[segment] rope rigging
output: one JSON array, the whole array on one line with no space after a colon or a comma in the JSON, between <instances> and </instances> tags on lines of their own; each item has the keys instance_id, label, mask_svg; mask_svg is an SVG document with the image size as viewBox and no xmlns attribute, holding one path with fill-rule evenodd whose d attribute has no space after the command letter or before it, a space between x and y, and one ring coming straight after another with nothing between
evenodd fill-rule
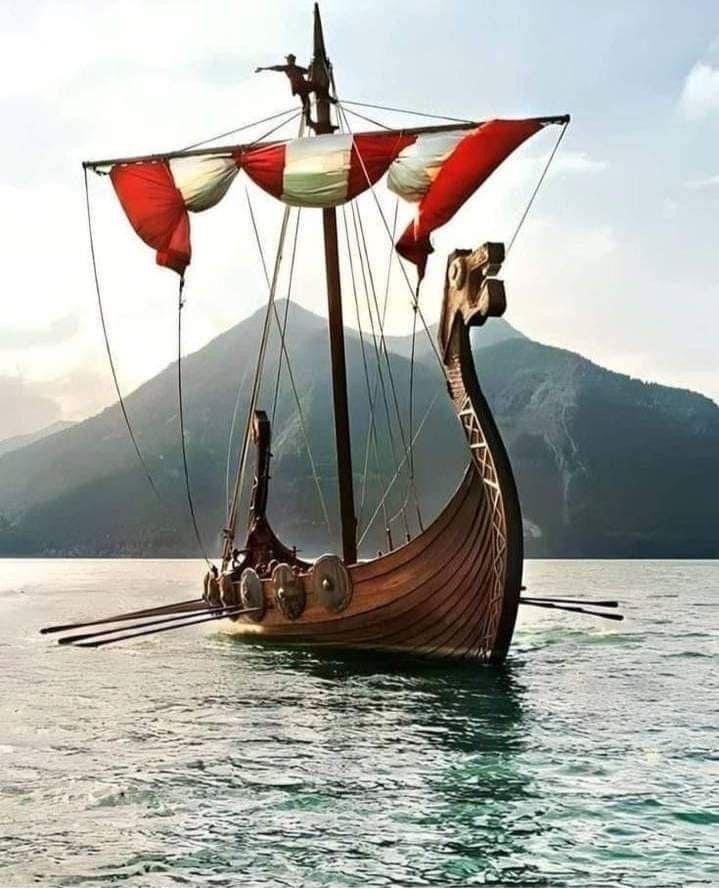
<instances>
[{"instance_id":1,"label":"rope rigging","mask_svg":"<svg viewBox=\"0 0 719 889\"><path fill-rule=\"evenodd\" d=\"M401 108L381 105L353 100L342 99L343 105L352 105L386 111L402 113L421 117L459 123L469 123L473 122L465 118L461 118Z\"/></svg>"},{"instance_id":2,"label":"rope rigging","mask_svg":"<svg viewBox=\"0 0 719 889\"><path fill-rule=\"evenodd\" d=\"M527 204L523 213L509 242L505 255L505 262L510 253L524 223L530 211L536 197L543 183L548 171L566 132L569 123L568 121L563 124L559 135Z\"/></svg>"},{"instance_id":3,"label":"rope rigging","mask_svg":"<svg viewBox=\"0 0 719 889\"><path fill-rule=\"evenodd\" d=\"M270 328L270 323L288 223L291 207L285 206L282 218L279 241L275 259L267 306L264 319L253 380L251 395L248 407L247 418L236 472L232 498L228 511L227 524L224 530L225 542L223 552L223 571L230 558L236 526L240 495L243 490L253 417L259 393Z\"/></svg>"},{"instance_id":4,"label":"rope rigging","mask_svg":"<svg viewBox=\"0 0 719 889\"><path fill-rule=\"evenodd\" d=\"M101 324L107 356L120 409L139 464L159 504L169 513L169 509L162 498L150 472L149 468L141 451L130 420L120 386L113 356L105 317L95 250L93 224L89 192L87 168L83 168L85 195L91 262Z\"/></svg>"},{"instance_id":5,"label":"rope rigging","mask_svg":"<svg viewBox=\"0 0 719 889\"><path fill-rule=\"evenodd\" d=\"M196 540L203 557L209 568L213 567L210 560L200 532L192 496L186 444L186 436L185 432L182 377L182 310L184 306L183 294L185 280L183 274L180 278L178 290L178 310L177 333L178 355L177 367L178 407L179 430L186 496L190 516Z\"/></svg>"},{"instance_id":6,"label":"rope rigging","mask_svg":"<svg viewBox=\"0 0 719 889\"><path fill-rule=\"evenodd\" d=\"M331 526L328 512L307 432L306 423L286 346L285 333L285 328L280 320L275 301L273 297L272 302L272 308L280 339L280 357L284 356L285 364L298 413L301 430L319 500L328 531L331 537ZM264 272L269 286L269 279L262 249L260 236L248 191L246 191L249 212ZM278 359L278 373L273 404L273 418L275 413L279 386L279 374L281 370ZM293 271L297 239L297 228L296 226L291 266ZM285 324L287 315L287 304L285 314ZM299 225L299 210L297 216Z\"/></svg>"},{"instance_id":7,"label":"rope rigging","mask_svg":"<svg viewBox=\"0 0 719 889\"><path fill-rule=\"evenodd\" d=\"M377 440L377 433L375 415L375 402L377 391L377 387L372 395L367 357L360 315L358 294L351 248L345 207L342 205L342 215L355 308L355 312L360 341L360 345L366 389L368 401L369 422L363 469L363 481L361 499L357 517L358 528L365 503L366 495L370 448L374 451L376 470L381 484L384 488L384 482ZM386 509L383 503L383 514L385 530L389 541L390 537L390 529Z\"/></svg>"},{"instance_id":8,"label":"rope rigging","mask_svg":"<svg viewBox=\"0 0 719 889\"><path fill-rule=\"evenodd\" d=\"M363 250L367 265L368 277L370 284L370 290L379 324L380 336L380 352L384 358L388 377L390 390L397 420L398 431L403 450L408 454L407 440L402 420L397 391L391 367L384 333L384 329L372 273L361 214L358 206L353 202L352 207L356 214ZM422 526L418 495L413 474L410 472L408 478L416 506L420 530ZM358 156L365 176L371 188L371 181L362 157L358 151ZM390 231L390 236L393 244L393 237ZM413 305L417 305L416 299Z\"/></svg>"},{"instance_id":9,"label":"rope rigging","mask_svg":"<svg viewBox=\"0 0 719 889\"><path fill-rule=\"evenodd\" d=\"M286 115L292 115L288 119L265 135L257 138L254 142L260 141L276 129L293 119L297 117L298 113L295 106L292 107L247 124L242 125L236 128L196 142L179 149L182 151L188 151L202 146L219 139L227 137Z\"/></svg>"},{"instance_id":10,"label":"rope rigging","mask_svg":"<svg viewBox=\"0 0 719 889\"><path fill-rule=\"evenodd\" d=\"M413 497L420 531L423 526L415 475L414 443L431 408L431 404L415 434L415 371L417 324L419 319L445 377L447 372L420 306L419 285L414 288L401 257L397 262L409 291L412 316L407 417L404 423L385 332L397 217L397 201L391 229L360 151L356 151L359 163L391 245L383 304L379 300L371 263L362 215L358 202L350 202L357 276L346 209L342 206L345 239L360 341L369 412L369 421L363 470L362 493L358 518L362 516L366 501L371 451L374 456L378 479L384 485L376 411L380 397L383 404L389 447L396 472L358 542L362 542L381 510L391 549L391 524L401 518L408 540L410 531L406 508ZM281 318L275 298L291 210L285 206L272 277L269 273L249 192L245 188L250 218L269 294L251 392L247 422L238 461L233 492L230 498L230 458L242 388L251 368L247 367L237 396L230 429L225 483L228 506L223 565L227 563L235 531L240 497L243 491L253 416L262 385L262 376L273 316L279 337L279 354L272 401L272 423L275 419L283 373L285 368L298 412L299 423L323 514L331 536L330 520L310 444L305 420L286 344L288 316L300 224L300 210L296 213L285 308ZM167 509L141 450L121 392L104 313L95 248L87 167L83 170L91 260L105 347L121 412L138 461L157 500ZM192 495L184 418L182 360L182 322L184 275L179 283L177 332L178 364L177 380L180 436L187 504L195 537L207 564L211 565L201 534ZM346 106L350 105L465 123L463 119L347 100L336 104L339 128L353 136L348 114L385 129L390 127ZM263 123L277 122L250 144L258 143L302 114L290 108L186 147L183 152ZM538 194L567 129L565 122L508 244L506 255L510 254ZM362 284L376 367L376 379L372 381L361 321L358 280ZM387 497L406 463L407 488L404 498L396 513L389 515L386 504ZM304 122L302 118L298 138L303 136ZM404 453L400 460L398 443Z\"/></svg>"}]
</instances>

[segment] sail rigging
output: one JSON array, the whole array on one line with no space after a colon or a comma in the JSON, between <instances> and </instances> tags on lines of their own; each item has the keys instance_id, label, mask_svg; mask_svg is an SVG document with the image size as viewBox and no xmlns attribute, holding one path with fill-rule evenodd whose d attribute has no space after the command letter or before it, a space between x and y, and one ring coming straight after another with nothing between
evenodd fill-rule
<instances>
[{"instance_id":1,"label":"sail rigging","mask_svg":"<svg viewBox=\"0 0 719 889\"><path fill-rule=\"evenodd\" d=\"M225 195L241 170L259 187L286 205L327 209L349 202L387 175L387 186L402 199L418 205L417 215L397 241L398 253L416 265L421 278L431 249L430 234L445 223L515 149L546 125L567 122L563 116L514 120L500 119L477 123L357 133L329 133L279 142L255 143L108 161L88 162L86 166L95 169L110 168L110 178L127 217L138 235L156 251L157 262L182 274L191 261L190 214L213 208Z\"/></svg>"},{"instance_id":2,"label":"sail rigging","mask_svg":"<svg viewBox=\"0 0 719 889\"><path fill-rule=\"evenodd\" d=\"M221 202L240 173L284 206L279 240L271 268L266 264L260 231L246 187L249 214L269 293L253 372L244 434L237 448L233 485L230 470L240 393L235 403L228 443L224 540L221 571L208 563L200 619L188 622L180 609L143 614L162 619L124 628L142 632L117 636L121 628L61 640L94 645L228 616L241 632L264 633L283 642L296 640L502 661L509 645L520 600L523 550L521 511L510 464L475 371L468 329L503 313L506 303L503 284L496 276L506 256L502 243L487 243L475 250L454 250L448 260L438 341L435 345L420 304L420 287L436 230L444 226L514 150L549 124L562 124L559 136L509 244L513 245L566 130L568 116L473 121L451 118L439 125L394 129L347 107L340 100L325 46L319 9L314 5L314 53L309 68L294 65L295 55L287 56L288 65L269 68L287 74L303 111L284 111L170 153L85 162L84 169L107 174L133 230L155 251L157 263L180 275L177 330L179 423L187 500L199 548L205 551L191 493L182 396L182 287L192 255L190 214L207 211ZM296 213L286 296L290 299L301 208L321 209L326 283L332 404L343 559L327 554L311 564L276 536L267 515L271 435L283 371L287 376L328 531L329 517L286 341L288 302L282 318L276 302L291 214ZM414 445L437 399L415 405L415 366L418 323L429 338L469 448L470 461L462 483L441 514L425 526L417 488ZM353 297L369 413L358 515L355 509L343 315L341 258ZM407 397L384 332L394 263L409 291L412 319ZM390 248L383 296L373 273L359 198L366 191L377 209ZM279 339L271 422L259 405L274 319ZM247 536L241 550L234 541L253 443L256 451ZM388 553L360 563L356 553L381 512ZM209 145L250 127L272 122L272 127L248 144ZM398 199L416 207L413 219L398 236ZM381 180L396 197L391 226L378 193ZM301 113L302 119L295 139L269 139ZM372 456L379 485L374 513L367 494ZM347 114L363 119L378 130L354 133ZM365 349L359 298L363 296L370 329ZM151 479L117 390L139 461ZM400 520L407 540L396 546L391 533ZM347 105L410 113L403 109L346 101ZM343 223L343 256L338 243L337 207ZM415 264L417 280L411 281L407 263ZM417 532L409 513L414 498ZM393 465L382 467L383 451ZM88 641L87 635L113 637ZM304 139L305 126L315 134Z\"/></svg>"}]
</instances>

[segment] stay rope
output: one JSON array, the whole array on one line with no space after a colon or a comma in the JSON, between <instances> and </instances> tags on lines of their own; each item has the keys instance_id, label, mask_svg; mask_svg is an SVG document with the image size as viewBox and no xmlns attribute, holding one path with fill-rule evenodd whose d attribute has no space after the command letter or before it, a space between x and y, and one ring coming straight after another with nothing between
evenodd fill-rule
<instances>
[{"instance_id":1,"label":"stay rope","mask_svg":"<svg viewBox=\"0 0 719 889\"><path fill-rule=\"evenodd\" d=\"M356 211L361 239L366 259L371 291L380 328L380 350L385 360L392 397L396 415L399 435L405 455L409 455L408 447L401 416L395 383L391 368L384 332L384 327L380 311L373 279L361 214L353 202L352 207ZM388 233L390 240L394 247L394 238L376 194L361 153L357 149L357 154L370 191L373 196ZM408 480L415 502L420 531L422 528L421 512L416 484L413 472L413 461L411 461L408 476ZM413 295L412 306L416 316L418 312L422 318L419 308L417 295ZM338 103L339 112L343 115L345 125L352 135L352 130L340 103Z\"/></svg>"},{"instance_id":2,"label":"stay rope","mask_svg":"<svg viewBox=\"0 0 719 889\"><path fill-rule=\"evenodd\" d=\"M101 324L107 356L120 409L139 464L159 504L169 513L169 508L161 496L153 479L146 461L141 451L130 420L120 386L111 347L104 310L95 249L93 222L89 192L87 168L83 168L84 184L91 262Z\"/></svg>"},{"instance_id":3,"label":"stay rope","mask_svg":"<svg viewBox=\"0 0 719 889\"><path fill-rule=\"evenodd\" d=\"M202 538L198 523L192 496L186 444L186 431L185 433L182 376L182 310L184 306L183 294L185 281L184 274L180 278L178 290L178 310L177 333L178 354L177 367L178 407L179 430L186 496L189 511L196 541L205 561L209 569L213 567Z\"/></svg>"},{"instance_id":4,"label":"stay rope","mask_svg":"<svg viewBox=\"0 0 719 889\"><path fill-rule=\"evenodd\" d=\"M451 122L462 123L471 123L473 122L465 118L459 118L446 115L442 115L395 107L388 106L352 100L342 99L343 105L351 105L385 111L401 113L431 119L443 120Z\"/></svg>"},{"instance_id":5,"label":"stay rope","mask_svg":"<svg viewBox=\"0 0 719 889\"><path fill-rule=\"evenodd\" d=\"M346 207L342 204L342 216L355 309L355 314L358 330L368 404L369 423L363 467L363 479L361 496L357 519L357 523L359 527L366 499L370 449L374 451L375 464L380 484L384 489L384 480L377 441L377 434L375 412L376 386L373 398L363 330L361 322L356 280L346 215ZM383 508L385 531L389 536L390 532L386 508Z\"/></svg>"},{"instance_id":6,"label":"stay rope","mask_svg":"<svg viewBox=\"0 0 719 889\"><path fill-rule=\"evenodd\" d=\"M276 127L254 140L252 144L264 138L282 126L299 116L295 105L292 108L281 111L250 123L248 123L233 129L199 141L181 148L180 151L188 151L208 144L219 139L224 138L287 115L291 115L288 118Z\"/></svg>"},{"instance_id":7,"label":"stay rope","mask_svg":"<svg viewBox=\"0 0 719 889\"><path fill-rule=\"evenodd\" d=\"M568 127L569 121L566 121L563 125L559 135L533 191L511 238L508 245L505 256L505 262L533 205L535 199L543 183Z\"/></svg>"},{"instance_id":8,"label":"stay rope","mask_svg":"<svg viewBox=\"0 0 719 889\"><path fill-rule=\"evenodd\" d=\"M310 443L305 419L286 345L285 330L278 314L276 304L273 298L272 308L280 339L280 356L284 356L287 372L298 413L301 431L314 482L329 535L331 536L331 525L327 508ZM261 261L267 282L269 287L269 279L260 237L251 201L247 189L246 195L250 217ZM294 262L297 240L297 229L296 227L291 266L294 270ZM279 372L278 374L275 392L275 400L273 406L273 417L275 412L279 383ZM299 210L297 215L299 223ZM287 315L285 311L285 322Z\"/></svg>"},{"instance_id":9,"label":"stay rope","mask_svg":"<svg viewBox=\"0 0 719 889\"><path fill-rule=\"evenodd\" d=\"M235 479L232 498L228 512L227 524L224 530L225 542L223 553L223 571L228 563L235 534L240 495L243 490L252 424L260 388L275 295L290 212L290 207L286 205L283 214L278 245L260 342L253 381L246 422Z\"/></svg>"}]
</instances>

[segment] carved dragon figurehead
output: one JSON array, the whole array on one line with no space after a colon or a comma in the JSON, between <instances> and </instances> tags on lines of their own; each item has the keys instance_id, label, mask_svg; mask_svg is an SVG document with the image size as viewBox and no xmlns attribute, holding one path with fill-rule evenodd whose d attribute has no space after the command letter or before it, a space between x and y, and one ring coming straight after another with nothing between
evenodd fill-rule
<instances>
[{"instance_id":1,"label":"carved dragon figurehead","mask_svg":"<svg viewBox=\"0 0 719 889\"><path fill-rule=\"evenodd\" d=\"M455 323L459 316L466 326L483 325L488 317L500 317L506 309L506 296L503 282L495 277L500 269L505 257L504 244L489 242L473 251L467 250L455 250L448 259L443 305L438 334L440 345L446 356Z\"/></svg>"}]
</instances>

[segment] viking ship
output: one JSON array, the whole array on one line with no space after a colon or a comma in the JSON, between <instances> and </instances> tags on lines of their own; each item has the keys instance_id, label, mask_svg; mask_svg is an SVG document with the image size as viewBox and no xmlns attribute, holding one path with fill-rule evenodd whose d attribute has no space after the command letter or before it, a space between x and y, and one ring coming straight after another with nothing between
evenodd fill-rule
<instances>
[{"instance_id":1,"label":"viking ship","mask_svg":"<svg viewBox=\"0 0 719 889\"><path fill-rule=\"evenodd\" d=\"M85 187L89 170L108 175L128 219L138 236L156 251L156 262L179 274L179 310L185 273L191 257L189 212L207 211L222 199L239 173L284 204L280 243L272 272L263 330L225 528L221 566L210 565L199 598L93 622L152 618L148 623L106 629L61 639L91 646L217 619L225 632L283 643L400 652L501 663L510 645L522 592L523 550L522 517L512 467L476 372L468 331L504 314L507 297L498 275L506 255L503 243L487 243L475 249L456 249L447 257L443 303L433 349L469 450L466 472L450 501L426 528L419 518L414 535L405 523L404 539L396 545L388 519L385 550L374 558L359 559L347 381L337 209L378 188L382 179L400 199L416 203L416 214L395 245L414 317L424 323L419 288L432 249L430 234L446 223L515 149L548 126L560 127L549 164L570 121L567 115L514 120L460 121L410 128L352 132L347 114L370 120L338 98L318 10L315 4L313 58L307 70L295 65L294 57L273 69L286 73L302 102L299 137L210 147L203 145L157 155L85 162ZM271 455L271 423L258 401L259 382L273 318L285 338L274 300L291 207L322 211L338 493L342 551L312 560L300 558L296 547L279 539L267 516ZM237 538L240 507L253 446L255 456L245 540ZM411 464L416 429L397 413L404 463ZM180 426L189 510L201 544L189 482L180 390ZM382 329L377 364L391 373ZM132 431L118 386L118 395L139 460L153 482ZM393 243L393 234L377 200L381 224Z\"/></svg>"}]
</instances>

